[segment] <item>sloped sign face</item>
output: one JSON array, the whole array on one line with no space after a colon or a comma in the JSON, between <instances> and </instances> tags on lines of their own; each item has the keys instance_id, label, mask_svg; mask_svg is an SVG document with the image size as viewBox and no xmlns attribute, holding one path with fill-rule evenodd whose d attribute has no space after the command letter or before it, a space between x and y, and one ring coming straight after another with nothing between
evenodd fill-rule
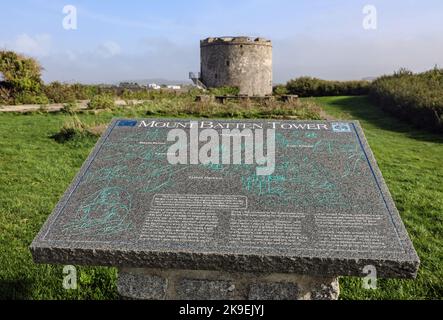
<instances>
[{"instance_id":1,"label":"sloped sign face","mask_svg":"<svg viewBox=\"0 0 443 320\"><path fill-rule=\"evenodd\" d=\"M30 246L35 262L49 263L197 269L262 272L289 272L318 275L364 275L369 265L382 277L415 277L420 263L358 122L352 121L209 120L163 119L114 119L98 142L76 177Z\"/></svg>"}]
</instances>

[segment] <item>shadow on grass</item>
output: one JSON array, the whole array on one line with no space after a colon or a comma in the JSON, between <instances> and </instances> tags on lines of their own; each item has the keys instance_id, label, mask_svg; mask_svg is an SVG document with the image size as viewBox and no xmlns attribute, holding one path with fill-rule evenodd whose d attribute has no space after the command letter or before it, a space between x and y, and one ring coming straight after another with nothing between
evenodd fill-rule
<instances>
[{"instance_id":1,"label":"shadow on grass","mask_svg":"<svg viewBox=\"0 0 443 320\"><path fill-rule=\"evenodd\" d=\"M367 96L351 96L349 97L339 97L333 100L327 100L327 104L336 108L340 111L348 114L353 118L364 121L381 129L386 130L393 131L406 134L410 138L430 142L443 143L443 136L432 132L416 128L411 124L395 117L387 113L371 102Z\"/></svg>"},{"instance_id":2,"label":"shadow on grass","mask_svg":"<svg viewBox=\"0 0 443 320\"><path fill-rule=\"evenodd\" d=\"M18 280L4 281L0 281L0 300L25 300L31 298L32 284L29 280L20 279Z\"/></svg>"}]
</instances>

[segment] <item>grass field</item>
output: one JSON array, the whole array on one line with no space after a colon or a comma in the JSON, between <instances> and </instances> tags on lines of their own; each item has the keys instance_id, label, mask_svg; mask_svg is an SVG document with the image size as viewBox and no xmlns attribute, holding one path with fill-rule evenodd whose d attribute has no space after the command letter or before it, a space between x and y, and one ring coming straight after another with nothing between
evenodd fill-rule
<instances>
[{"instance_id":1,"label":"grass field","mask_svg":"<svg viewBox=\"0 0 443 320\"><path fill-rule=\"evenodd\" d=\"M356 119L360 121L366 136L405 225L421 260L421 264L417 280L392 280L378 279L378 290L366 290L362 288L360 279L344 278L340 280L341 298L346 299L443 299L443 137L414 129L409 125L388 115L369 103L366 97L325 97L316 99L327 113L333 117L345 119Z\"/></svg>"},{"instance_id":2,"label":"grass field","mask_svg":"<svg viewBox=\"0 0 443 320\"><path fill-rule=\"evenodd\" d=\"M0 113L0 299L18 298L45 299L112 299L117 297L115 285L116 270L112 268L98 268L84 267L78 268L79 290L64 290L62 286L63 271L61 266L37 265L32 262L28 246L71 181L96 141L97 137L87 136L64 143L58 143L51 138L70 116L62 113L21 115ZM361 280L350 278L341 279L341 298L346 299L441 299L443 295L443 238L443 181L443 141L442 137L416 130L386 115L368 103L366 97L334 97L315 99L331 117L359 119L373 151L422 262L418 280L379 280L377 290L370 291L362 289ZM152 116L157 115L159 110L148 106L134 110L103 112L96 115L80 113L79 118L89 124L107 123L113 116L144 116L148 107ZM300 117L318 118L315 112L296 111ZM239 112L231 116L267 116L259 113L246 114ZM170 116L184 116L173 112Z\"/></svg>"}]
</instances>

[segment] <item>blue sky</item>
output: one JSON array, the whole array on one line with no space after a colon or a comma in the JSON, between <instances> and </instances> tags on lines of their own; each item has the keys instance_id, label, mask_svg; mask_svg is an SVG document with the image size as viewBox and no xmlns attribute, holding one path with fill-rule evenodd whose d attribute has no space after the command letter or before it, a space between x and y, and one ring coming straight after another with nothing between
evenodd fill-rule
<instances>
[{"instance_id":1,"label":"blue sky","mask_svg":"<svg viewBox=\"0 0 443 320\"><path fill-rule=\"evenodd\" d=\"M3 2L0 14L0 48L12 49L36 57L44 67L44 80L76 81L92 83L153 78L164 78L176 80L185 80L189 71L199 71L199 40L209 36L242 35L267 37L273 41L274 82L280 83L301 75L308 75L331 79L355 79L389 73L403 66L417 72L431 68L436 64L443 67L443 0L388 0L305 0L254 0L158 1L71 0L67 1L19 0ZM65 16L62 11L64 5L74 5L77 9L77 30L65 30L61 24ZM377 29L363 29L362 23L365 16L362 9L366 5L373 5L377 10Z\"/></svg>"}]
</instances>

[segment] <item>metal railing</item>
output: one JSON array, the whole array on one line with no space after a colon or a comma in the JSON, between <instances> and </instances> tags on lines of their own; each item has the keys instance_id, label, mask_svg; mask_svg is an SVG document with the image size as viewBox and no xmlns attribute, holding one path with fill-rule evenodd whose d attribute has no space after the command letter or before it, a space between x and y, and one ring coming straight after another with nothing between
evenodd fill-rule
<instances>
[{"instance_id":1,"label":"metal railing","mask_svg":"<svg viewBox=\"0 0 443 320\"><path fill-rule=\"evenodd\" d=\"M201 80L201 74L200 72L194 73L196 72L189 72L189 77L197 87L202 89L206 89L206 87Z\"/></svg>"}]
</instances>

